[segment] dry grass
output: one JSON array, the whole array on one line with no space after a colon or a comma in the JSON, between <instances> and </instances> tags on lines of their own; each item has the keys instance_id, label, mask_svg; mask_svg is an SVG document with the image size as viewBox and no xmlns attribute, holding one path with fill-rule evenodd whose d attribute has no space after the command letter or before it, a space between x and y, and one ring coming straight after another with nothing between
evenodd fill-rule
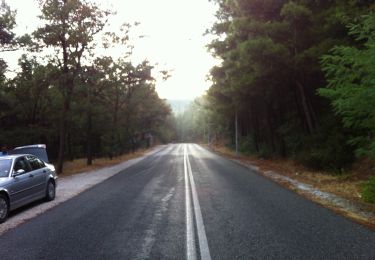
<instances>
[{"instance_id":1,"label":"dry grass","mask_svg":"<svg viewBox=\"0 0 375 260\"><path fill-rule=\"evenodd\" d=\"M86 160L85 158L81 159L77 159L73 161L69 161L64 164L64 170L62 174L59 175L63 176L67 176L72 175L79 173L91 171L100 169L105 167L109 167L120 163L129 160L139 157L143 155L151 149L141 149L133 153L126 154L116 157L115 157L111 160L108 158L98 158L94 160L93 159L93 164L89 166L86 164Z\"/></svg>"}]
</instances>

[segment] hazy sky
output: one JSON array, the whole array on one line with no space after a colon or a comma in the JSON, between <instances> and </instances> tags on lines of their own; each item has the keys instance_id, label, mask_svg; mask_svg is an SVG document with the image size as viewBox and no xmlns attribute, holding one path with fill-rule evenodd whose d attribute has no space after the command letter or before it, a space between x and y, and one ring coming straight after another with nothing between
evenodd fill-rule
<instances>
[{"instance_id":1,"label":"hazy sky","mask_svg":"<svg viewBox=\"0 0 375 260\"><path fill-rule=\"evenodd\" d=\"M206 29L210 28L215 19L214 15L216 8L209 0L108 0L104 1L95 0L104 7L117 12L116 17L111 17L109 21L112 29L118 28L124 22L132 23L137 22L142 23L133 30L133 34L146 36L141 38L133 37L135 48L133 53L135 62L139 62L145 59L149 60L151 64L158 64L155 71L163 69L171 70L172 77L165 82L157 78L157 91L162 98L175 99L189 99L200 95L209 87L210 83L206 81L206 76L215 61L207 51L205 46L210 40L209 36L203 36ZM39 12L36 0L6 0L12 9L17 9L17 32L32 32L37 26L39 21L36 17ZM15 60L9 62L15 64ZM124 51L119 49L115 52Z\"/></svg>"}]
</instances>

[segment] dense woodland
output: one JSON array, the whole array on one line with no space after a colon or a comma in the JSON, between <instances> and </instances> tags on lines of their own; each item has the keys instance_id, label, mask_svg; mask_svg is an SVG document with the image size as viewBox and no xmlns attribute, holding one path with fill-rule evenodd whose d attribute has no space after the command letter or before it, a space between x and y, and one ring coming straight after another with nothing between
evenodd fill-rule
<instances>
[{"instance_id":1,"label":"dense woodland","mask_svg":"<svg viewBox=\"0 0 375 260\"><path fill-rule=\"evenodd\" d=\"M46 144L51 159L55 161L59 172L63 171L63 162L68 159L86 157L89 165L95 157L107 156L112 157L135 149L152 141L149 136L166 142L173 135L170 116L170 108L165 101L159 98L155 90L155 81L151 75L152 66L146 61L140 64L132 64L131 59L131 47L129 41L130 24L124 24L118 33L105 31L105 26L112 13L88 1L82 0L39 0L41 14L40 18L44 25L36 30L25 35L15 35L16 13L9 4L2 2L0 8L0 44L1 52L23 50L23 54L19 59L20 68L13 77L8 76L9 69L5 60L0 57L0 146L9 148L21 145L40 143ZM99 56L95 50L99 44L107 48L114 46L124 50L123 56L117 59L106 56Z\"/></svg>"},{"instance_id":2,"label":"dense woodland","mask_svg":"<svg viewBox=\"0 0 375 260\"><path fill-rule=\"evenodd\" d=\"M236 120L239 152L258 155L265 158L280 157L287 157L314 169L321 169L339 173L350 167L354 161L363 158L375 160L375 3L370 0L292 0L214 0L219 6L216 24L207 32L216 37L209 46L212 53L222 62L212 69L210 74L213 84L206 96L198 99L179 119L185 126L178 134L182 139L201 140L224 143L228 146L235 148ZM372 192L372 201L375 202L375 176L366 188Z\"/></svg>"}]
</instances>

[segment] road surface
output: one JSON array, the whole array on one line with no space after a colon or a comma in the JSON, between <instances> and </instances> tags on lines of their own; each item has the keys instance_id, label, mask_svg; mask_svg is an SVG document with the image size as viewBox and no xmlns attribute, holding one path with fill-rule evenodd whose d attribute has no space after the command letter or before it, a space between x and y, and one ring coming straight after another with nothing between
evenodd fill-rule
<instances>
[{"instance_id":1,"label":"road surface","mask_svg":"<svg viewBox=\"0 0 375 260\"><path fill-rule=\"evenodd\" d=\"M0 259L190 259L375 259L375 232L342 217L281 187L273 182L242 166L212 153L195 144L174 144L146 158L105 181L0 236Z\"/></svg>"}]
</instances>

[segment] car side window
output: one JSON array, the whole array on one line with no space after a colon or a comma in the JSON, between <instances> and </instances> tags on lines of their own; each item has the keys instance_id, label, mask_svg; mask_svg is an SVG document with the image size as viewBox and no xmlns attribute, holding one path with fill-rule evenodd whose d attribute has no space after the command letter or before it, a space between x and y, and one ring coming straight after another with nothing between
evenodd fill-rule
<instances>
[{"instance_id":1,"label":"car side window","mask_svg":"<svg viewBox=\"0 0 375 260\"><path fill-rule=\"evenodd\" d=\"M27 158L30 165L33 171L34 170L35 170L45 167L45 165L43 161L42 161L38 158L34 156L28 156Z\"/></svg>"},{"instance_id":2,"label":"car side window","mask_svg":"<svg viewBox=\"0 0 375 260\"><path fill-rule=\"evenodd\" d=\"M12 160L10 159L0 159L0 178L3 177L8 177L10 169L12 164Z\"/></svg>"},{"instance_id":3,"label":"car side window","mask_svg":"<svg viewBox=\"0 0 375 260\"><path fill-rule=\"evenodd\" d=\"M22 158L17 158L15 162L14 167L13 167L15 172L16 172L21 169L25 170L25 172L29 172L31 169L25 157L20 157Z\"/></svg>"}]
</instances>

